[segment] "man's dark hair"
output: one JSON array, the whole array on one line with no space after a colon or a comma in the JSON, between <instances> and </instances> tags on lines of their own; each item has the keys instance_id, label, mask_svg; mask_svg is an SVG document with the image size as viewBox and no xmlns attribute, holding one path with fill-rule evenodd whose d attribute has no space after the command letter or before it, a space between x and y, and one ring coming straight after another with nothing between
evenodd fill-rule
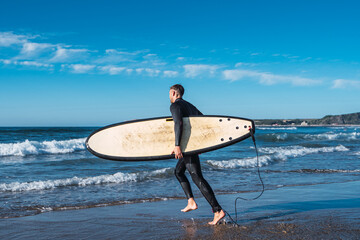
<instances>
[{"instance_id":1,"label":"man's dark hair","mask_svg":"<svg viewBox=\"0 0 360 240\"><path fill-rule=\"evenodd\" d=\"M184 92L185 91L183 86L179 84L176 84L170 87L170 89L172 89L176 91L181 97L183 96Z\"/></svg>"}]
</instances>

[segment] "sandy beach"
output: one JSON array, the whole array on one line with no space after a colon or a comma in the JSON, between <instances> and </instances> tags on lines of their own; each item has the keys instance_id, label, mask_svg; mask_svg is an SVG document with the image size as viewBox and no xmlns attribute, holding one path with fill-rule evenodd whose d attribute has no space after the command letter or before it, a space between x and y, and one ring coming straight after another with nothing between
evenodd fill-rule
<instances>
[{"instance_id":1,"label":"sandy beach","mask_svg":"<svg viewBox=\"0 0 360 240\"><path fill-rule=\"evenodd\" d=\"M353 182L287 187L266 191L260 200L250 202L238 201L238 223L240 227L231 224L228 217L218 226L208 226L206 222L212 219L211 209L203 198L198 198L199 210L187 213L181 213L180 209L187 203L185 199L131 204L75 210L53 211L32 216L4 219L0 219L0 239L7 239L358 239L360 235L360 199L357 190L360 186L360 181ZM234 198L240 194L217 195L220 203L234 218ZM242 197L251 197L251 192Z\"/></svg>"}]
</instances>

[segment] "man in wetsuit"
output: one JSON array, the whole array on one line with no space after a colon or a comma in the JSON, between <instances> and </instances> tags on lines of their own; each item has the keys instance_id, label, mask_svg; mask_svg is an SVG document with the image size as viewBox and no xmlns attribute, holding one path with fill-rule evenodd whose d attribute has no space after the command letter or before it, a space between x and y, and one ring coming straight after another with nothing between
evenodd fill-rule
<instances>
[{"instance_id":1,"label":"man in wetsuit","mask_svg":"<svg viewBox=\"0 0 360 240\"><path fill-rule=\"evenodd\" d=\"M188 200L188 205L180 211L185 212L191 211L197 209L197 205L194 199L190 184L185 174L185 170L188 170L192 179L211 206L214 213L214 218L212 222L209 222L210 225L214 225L225 216L225 214L215 197L214 193L207 181L203 178L199 159L199 155L183 156L180 146L183 127L183 117L187 117L195 115L203 115L197 108L190 103L182 99L184 92L183 85L177 84L170 87L169 96L171 104L170 109L174 121L175 139L175 147L171 154L175 154L175 158L179 159L175 169L175 175L182 187Z\"/></svg>"}]
</instances>

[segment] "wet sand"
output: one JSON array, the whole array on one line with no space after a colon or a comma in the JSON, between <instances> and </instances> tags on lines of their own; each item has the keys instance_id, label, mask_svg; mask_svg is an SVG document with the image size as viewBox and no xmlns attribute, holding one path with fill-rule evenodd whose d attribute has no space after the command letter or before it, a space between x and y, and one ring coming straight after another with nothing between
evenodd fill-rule
<instances>
[{"instance_id":1,"label":"wet sand","mask_svg":"<svg viewBox=\"0 0 360 240\"><path fill-rule=\"evenodd\" d=\"M173 200L141 203L76 210L56 211L48 212L33 216L4 219L0 219L0 239L360 239L360 181L354 182L286 187L266 191L260 199L251 202L243 201L238 201L238 227L228 222L228 218L219 225L215 226L206 225L213 217L210 207L203 198L197 198L199 209L185 214L179 211L186 205L186 200ZM218 200L234 219L234 199L240 194L229 194L227 195L218 195ZM240 196L251 197L253 193Z\"/></svg>"}]
</instances>

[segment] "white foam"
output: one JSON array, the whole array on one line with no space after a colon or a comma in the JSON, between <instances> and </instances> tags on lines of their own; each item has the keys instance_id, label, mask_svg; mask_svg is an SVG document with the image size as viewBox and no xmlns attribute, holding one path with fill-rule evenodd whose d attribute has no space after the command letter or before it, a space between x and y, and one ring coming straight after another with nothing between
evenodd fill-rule
<instances>
[{"instance_id":1,"label":"white foam","mask_svg":"<svg viewBox=\"0 0 360 240\"><path fill-rule=\"evenodd\" d=\"M288 138L288 134L286 133L282 133L284 134L276 134L277 141L278 140L284 140Z\"/></svg>"},{"instance_id":2,"label":"white foam","mask_svg":"<svg viewBox=\"0 0 360 240\"><path fill-rule=\"evenodd\" d=\"M21 156L41 154L57 154L70 153L79 150L85 149L85 142L86 138L80 138L78 139L74 139L57 141L57 140L38 142L40 141L33 141L25 140L24 142L12 143L0 143L0 156Z\"/></svg>"},{"instance_id":3,"label":"white foam","mask_svg":"<svg viewBox=\"0 0 360 240\"><path fill-rule=\"evenodd\" d=\"M159 176L165 173L171 169L169 168L164 168L153 171L149 171L134 173L124 173L120 172L113 174L96 176L94 177L75 177L63 179L50 180L42 181L24 182L20 182L4 183L0 184L0 192L4 192L8 191L13 192L25 191L36 190L41 190L52 189L60 187L73 186L84 186L104 184L113 183L134 182L148 178L153 177Z\"/></svg>"},{"instance_id":4,"label":"white foam","mask_svg":"<svg viewBox=\"0 0 360 240\"><path fill-rule=\"evenodd\" d=\"M306 155L311 154L321 153L328 152L332 152L349 151L349 149L342 145L337 145L339 146L331 147L311 148L300 146L275 147L268 147L260 148L259 151L260 152L267 154L271 154L276 158L282 160L287 160L289 156L290 157L297 157Z\"/></svg>"},{"instance_id":5,"label":"white foam","mask_svg":"<svg viewBox=\"0 0 360 240\"><path fill-rule=\"evenodd\" d=\"M360 158L360 151L355 151L357 152L353 152L353 155L358 156L356 157Z\"/></svg>"},{"instance_id":6,"label":"white foam","mask_svg":"<svg viewBox=\"0 0 360 240\"><path fill-rule=\"evenodd\" d=\"M322 153L327 152L333 152L348 151L350 150L342 145L333 147L311 148L300 146L276 147L268 147L260 148L258 152L265 153L265 155L259 156L259 167L265 166L275 161L285 161L289 158L302 156L310 154ZM246 168L251 167L257 167L257 160L255 157L253 158L235 159L218 161L214 160L208 160L207 163L213 166L224 168L231 168L242 167Z\"/></svg>"},{"instance_id":7,"label":"white foam","mask_svg":"<svg viewBox=\"0 0 360 240\"><path fill-rule=\"evenodd\" d=\"M297 130L297 127L259 127L256 129L263 130Z\"/></svg>"},{"instance_id":8,"label":"white foam","mask_svg":"<svg viewBox=\"0 0 360 240\"><path fill-rule=\"evenodd\" d=\"M357 140L360 135L360 133L358 132L343 133L343 132L338 133L330 132L326 132L328 133L316 134L308 134L304 136L305 139L316 140L336 140L340 139L351 140Z\"/></svg>"},{"instance_id":9,"label":"white foam","mask_svg":"<svg viewBox=\"0 0 360 240\"><path fill-rule=\"evenodd\" d=\"M255 158L246 158L244 159L235 159L218 161L214 160L210 160L206 161L210 165L222 168L232 168L241 167L245 168L256 167L257 165L257 159ZM259 166L261 167L267 165L273 160L271 156L265 155L263 156L259 156Z\"/></svg>"}]
</instances>

